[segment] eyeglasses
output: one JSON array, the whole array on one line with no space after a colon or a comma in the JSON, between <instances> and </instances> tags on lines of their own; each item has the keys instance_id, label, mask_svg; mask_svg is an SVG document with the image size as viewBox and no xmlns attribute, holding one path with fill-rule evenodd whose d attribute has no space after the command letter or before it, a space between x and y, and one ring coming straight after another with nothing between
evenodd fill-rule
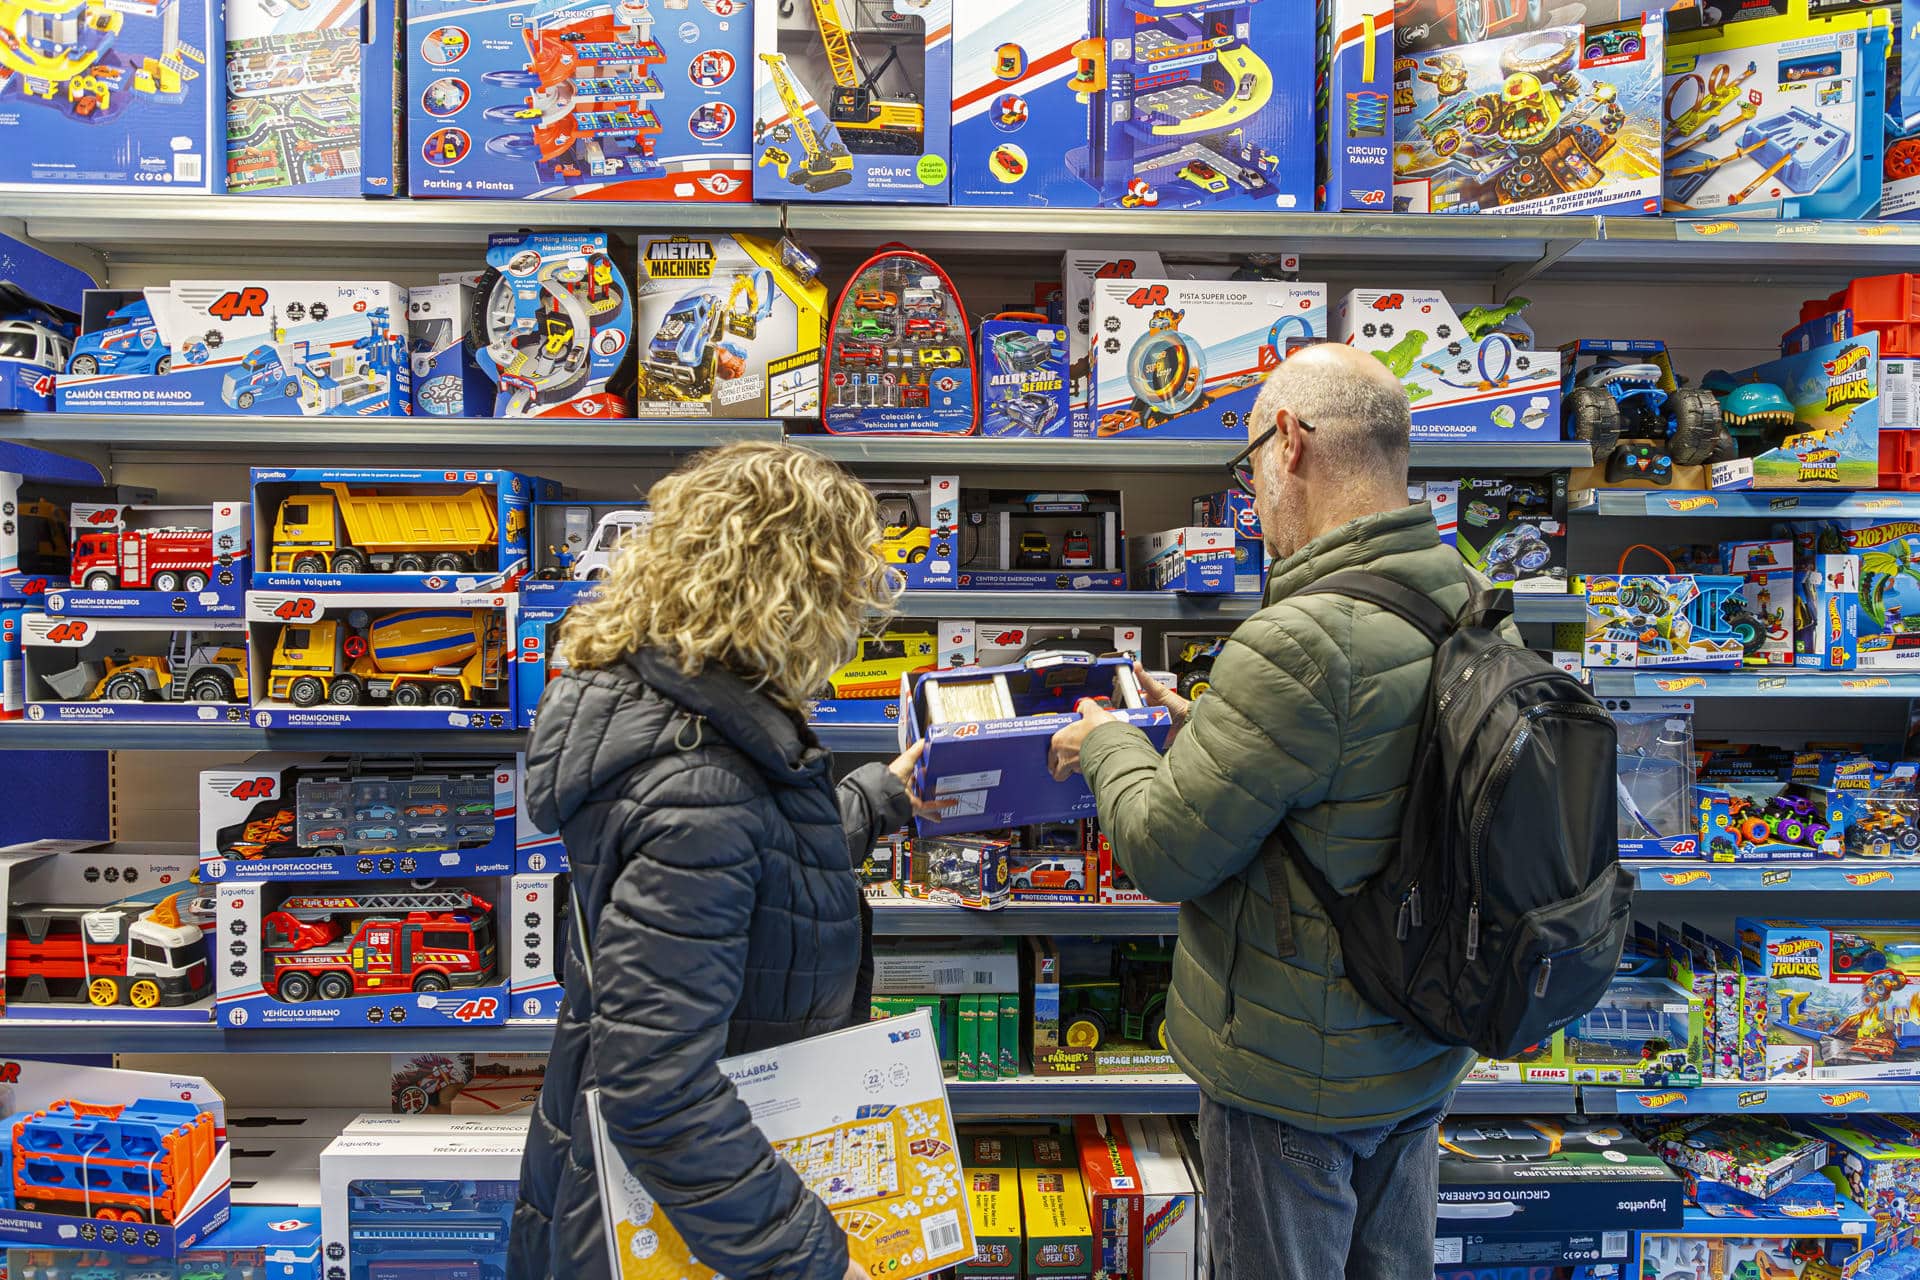
<instances>
[{"instance_id":1,"label":"eyeglasses","mask_svg":"<svg viewBox=\"0 0 1920 1280\"><path fill-rule=\"evenodd\" d=\"M1252 462L1252 457L1278 433L1279 427L1278 422L1257 437L1226 465L1236 489L1250 497L1254 494L1254 472ZM1297 425L1306 432L1312 432L1316 429L1303 419L1295 418Z\"/></svg>"}]
</instances>

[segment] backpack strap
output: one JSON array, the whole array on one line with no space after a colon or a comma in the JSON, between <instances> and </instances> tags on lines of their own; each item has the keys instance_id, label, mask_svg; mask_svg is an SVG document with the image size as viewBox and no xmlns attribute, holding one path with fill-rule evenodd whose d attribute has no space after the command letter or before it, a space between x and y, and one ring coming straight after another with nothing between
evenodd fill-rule
<instances>
[{"instance_id":1,"label":"backpack strap","mask_svg":"<svg viewBox=\"0 0 1920 1280\"><path fill-rule=\"evenodd\" d=\"M1424 593L1376 573L1365 570L1342 570L1315 581L1287 598L1316 594L1339 595L1369 603L1400 617L1438 647L1460 624L1499 612L1511 614L1511 603L1503 605L1486 598L1496 593L1484 592L1473 599L1458 621ZM1284 817L1261 849L1261 860L1273 909L1276 953L1282 959L1297 954L1291 927L1291 898L1286 879L1286 862L1291 861L1338 930L1344 926L1345 900L1306 855Z\"/></svg>"}]
</instances>

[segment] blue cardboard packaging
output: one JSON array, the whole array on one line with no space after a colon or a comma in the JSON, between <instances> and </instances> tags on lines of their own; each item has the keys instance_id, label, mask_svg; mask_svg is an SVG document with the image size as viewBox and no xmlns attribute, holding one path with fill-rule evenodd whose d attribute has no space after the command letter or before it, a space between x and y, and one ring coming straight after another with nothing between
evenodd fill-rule
<instances>
[{"instance_id":1,"label":"blue cardboard packaging","mask_svg":"<svg viewBox=\"0 0 1920 1280\"><path fill-rule=\"evenodd\" d=\"M247 647L240 618L210 619L197 624L164 618L114 617L77 618L31 613L22 617L24 688L27 719L73 723L196 724L243 726L247 721Z\"/></svg>"},{"instance_id":2,"label":"blue cardboard packaging","mask_svg":"<svg viewBox=\"0 0 1920 1280\"><path fill-rule=\"evenodd\" d=\"M522 580L515 615L515 645L513 693L516 726L525 729L533 729L538 705L548 683L566 667L556 653L559 629L572 605L590 595L597 587L593 582L529 578Z\"/></svg>"},{"instance_id":3,"label":"blue cardboard packaging","mask_svg":"<svg viewBox=\"0 0 1920 1280\"><path fill-rule=\"evenodd\" d=\"M472 287L464 283L444 282L436 285L416 286L409 290L408 312L413 414L423 416L490 417L496 394L495 384L479 366L472 327L473 311Z\"/></svg>"},{"instance_id":4,"label":"blue cardboard packaging","mask_svg":"<svg viewBox=\"0 0 1920 1280\"><path fill-rule=\"evenodd\" d=\"M50 614L187 618L240 617L251 576L251 516L246 502L218 501L207 507L77 503L69 511L73 531L72 587L49 589L45 607Z\"/></svg>"},{"instance_id":5,"label":"blue cardboard packaging","mask_svg":"<svg viewBox=\"0 0 1920 1280\"><path fill-rule=\"evenodd\" d=\"M1076 434L1068 409L1067 334L1064 326L1032 314L1008 313L982 322L978 331L982 433L989 436L1063 437Z\"/></svg>"},{"instance_id":6,"label":"blue cardboard packaging","mask_svg":"<svg viewBox=\"0 0 1920 1280\"><path fill-rule=\"evenodd\" d=\"M1318 71L1316 78L1316 195L1318 209L1329 211L1386 211L1392 192L1392 104L1394 64L1394 0L1319 0Z\"/></svg>"},{"instance_id":7,"label":"blue cardboard packaging","mask_svg":"<svg viewBox=\"0 0 1920 1280\"><path fill-rule=\"evenodd\" d=\"M66 368L84 294L94 283L85 273L14 238L0 235L0 339L0 411L44 412L52 409L57 375Z\"/></svg>"},{"instance_id":8,"label":"blue cardboard packaging","mask_svg":"<svg viewBox=\"0 0 1920 1280\"><path fill-rule=\"evenodd\" d=\"M1111 490L1041 491L1005 490L970 490L963 521L975 534L964 541L972 554L961 563L958 584L962 589L1013 591L1118 591L1127 589L1120 492Z\"/></svg>"},{"instance_id":9,"label":"blue cardboard packaging","mask_svg":"<svg viewBox=\"0 0 1920 1280\"><path fill-rule=\"evenodd\" d=\"M1231 528L1234 532L1234 592L1259 595L1263 590L1265 571L1265 546L1259 518L1251 497L1238 489L1227 489L1192 499L1192 521L1195 525Z\"/></svg>"},{"instance_id":10,"label":"blue cardboard packaging","mask_svg":"<svg viewBox=\"0 0 1920 1280\"><path fill-rule=\"evenodd\" d=\"M1920 661L1920 650L1900 650L1890 643L1879 645L1872 660L1861 651L1859 594L1862 559L1856 555L1821 555L1795 562L1794 665L1829 670L1852 670L1857 665L1902 666L1901 653L1911 653L1914 661Z\"/></svg>"},{"instance_id":11,"label":"blue cardboard packaging","mask_svg":"<svg viewBox=\"0 0 1920 1280\"><path fill-rule=\"evenodd\" d=\"M557 975L566 882L559 873L515 875L511 880L510 909L519 933L508 962L510 995L507 1017L508 1022L553 1022L557 1017L565 992Z\"/></svg>"},{"instance_id":12,"label":"blue cardboard packaging","mask_svg":"<svg viewBox=\"0 0 1920 1280\"><path fill-rule=\"evenodd\" d=\"M12 518L0 522L0 601L40 599L49 589L66 586L71 567L70 508L75 503L137 502L150 499L153 491L106 484L99 470L91 463L0 440L0 505Z\"/></svg>"},{"instance_id":13,"label":"blue cardboard packaging","mask_svg":"<svg viewBox=\"0 0 1920 1280\"><path fill-rule=\"evenodd\" d=\"M1190 526L1151 534L1129 536L1126 540L1129 581L1133 590L1152 590L1205 595L1232 594L1236 588L1234 533L1231 528Z\"/></svg>"}]
</instances>

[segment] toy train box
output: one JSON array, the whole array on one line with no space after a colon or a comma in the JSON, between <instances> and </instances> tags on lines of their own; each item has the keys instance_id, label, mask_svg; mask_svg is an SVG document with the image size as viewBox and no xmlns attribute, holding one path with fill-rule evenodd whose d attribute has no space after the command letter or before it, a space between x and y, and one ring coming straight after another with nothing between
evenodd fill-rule
<instances>
[{"instance_id":1,"label":"toy train box","mask_svg":"<svg viewBox=\"0 0 1920 1280\"><path fill-rule=\"evenodd\" d=\"M1031 313L1005 313L981 322L978 329L982 433L989 436L1040 437L1065 437L1077 434L1068 408L1068 360L1066 327Z\"/></svg>"},{"instance_id":2,"label":"toy train box","mask_svg":"<svg viewBox=\"0 0 1920 1280\"><path fill-rule=\"evenodd\" d=\"M1136 590L1166 591L1192 595L1231 595L1235 589L1234 531L1230 528L1189 526L1150 534L1129 536L1126 540L1129 579Z\"/></svg>"},{"instance_id":3,"label":"toy train box","mask_svg":"<svg viewBox=\"0 0 1920 1280\"><path fill-rule=\"evenodd\" d=\"M1247 210L1312 208L1314 109L1301 87L1313 83L1315 22L1309 0L1231 0L1143 11L1123 0L970 0L955 6L953 44L953 204L1011 207Z\"/></svg>"},{"instance_id":4,"label":"toy train box","mask_svg":"<svg viewBox=\"0 0 1920 1280\"><path fill-rule=\"evenodd\" d=\"M402 21L397 0L363 0L341 5L283 5L277 0L231 0L226 9L226 189L229 194L312 196L390 196L401 193L404 161L400 90L396 77Z\"/></svg>"},{"instance_id":5,"label":"toy train box","mask_svg":"<svg viewBox=\"0 0 1920 1280\"><path fill-rule=\"evenodd\" d=\"M1742 919L1735 923L1743 959L1753 970L1747 985L1760 984L1759 999L1749 1000L1742 1012L1742 1040L1758 1035L1767 1046L1788 1046L1812 1057L1815 1080L1868 1080L1912 1076L1920 1059L1920 1007L1912 1000L1920 975L1920 928L1900 925Z\"/></svg>"},{"instance_id":6,"label":"toy train box","mask_svg":"<svg viewBox=\"0 0 1920 1280\"><path fill-rule=\"evenodd\" d=\"M69 723L194 724L246 725L250 690L246 633L239 619L210 620L199 625L158 618L103 617L97 618L28 614L22 617L23 673L27 720Z\"/></svg>"},{"instance_id":7,"label":"toy train box","mask_svg":"<svg viewBox=\"0 0 1920 1280\"><path fill-rule=\"evenodd\" d=\"M899 5L867 6L826 0L807 6L754 5L752 132L754 198L765 202L818 200L946 204L949 190L954 9L953 0L907 0Z\"/></svg>"},{"instance_id":8,"label":"toy train box","mask_svg":"<svg viewBox=\"0 0 1920 1280\"><path fill-rule=\"evenodd\" d=\"M1514 477L1464 477L1452 495L1458 504L1453 543L1464 561L1482 574L1496 587L1523 593L1565 593L1568 587L1566 474L1563 470L1546 476ZM1436 505L1436 516L1451 504Z\"/></svg>"},{"instance_id":9,"label":"toy train box","mask_svg":"<svg viewBox=\"0 0 1920 1280\"><path fill-rule=\"evenodd\" d=\"M1266 282L1099 279L1092 292L1092 417L1098 437L1209 439L1244 439L1245 423L1264 377L1296 348L1327 336L1327 289L1321 284Z\"/></svg>"},{"instance_id":10,"label":"toy train box","mask_svg":"<svg viewBox=\"0 0 1920 1280\"><path fill-rule=\"evenodd\" d=\"M1675 38L1666 56L1665 211L1751 218L1872 218L1881 200L1885 102L1885 66L1889 37L1888 12L1881 8L1811 20L1800 14L1737 24L1718 32Z\"/></svg>"},{"instance_id":11,"label":"toy train box","mask_svg":"<svg viewBox=\"0 0 1920 1280\"><path fill-rule=\"evenodd\" d=\"M820 412L827 290L817 281L812 258L790 244L738 234L662 236L642 241L635 289L633 330L639 343L635 417L817 418Z\"/></svg>"},{"instance_id":12,"label":"toy train box","mask_svg":"<svg viewBox=\"0 0 1920 1280\"><path fill-rule=\"evenodd\" d=\"M1026 491L1016 490L970 490L965 496L964 525L973 530L971 556L961 565L957 584L964 589L1012 591L1119 591L1127 589L1121 496L1117 490Z\"/></svg>"},{"instance_id":13,"label":"toy train box","mask_svg":"<svg viewBox=\"0 0 1920 1280\"><path fill-rule=\"evenodd\" d=\"M1584 663L1589 667L1644 667L1733 668L1742 665L1745 650L1725 614L1737 602L1744 606L1737 575L1627 575L1595 575L1587 581Z\"/></svg>"},{"instance_id":14,"label":"toy train box","mask_svg":"<svg viewBox=\"0 0 1920 1280\"><path fill-rule=\"evenodd\" d=\"M558 976L568 890L564 876L554 874L515 875L510 882L510 924L519 930L509 947L508 968L510 995L506 1018L511 1022L551 1022L557 1018L564 995Z\"/></svg>"},{"instance_id":15,"label":"toy train box","mask_svg":"<svg viewBox=\"0 0 1920 1280\"><path fill-rule=\"evenodd\" d=\"M1610 27L1567 25L1403 57L1396 63L1393 206L1400 212L1441 213L1654 215L1659 212L1664 26L1658 16Z\"/></svg>"},{"instance_id":16,"label":"toy train box","mask_svg":"<svg viewBox=\"0 0 1920 1280\"><path fill-rule=\"evenodd\" d=\"M254 589L283 591L457 593L514 590L529 568L532 503L559 499L560 487L552 481L496 469L253 468L251 474L253 501L253 545L261 549L251 581Z\"/></svg>"},{"instance_id":17,"label":"toy train box","mask_svg":"<svg viewBox=\"0 0 1920 1280\"><path fill-rule=\"evenodd\" d=\"M1871 489L1877 485L1880 435L1879 334L1867 331L1847 340L1781 358L1732 374L1715 371L1704 382L1721 397L1723 419L1745 456L1710 465L1710 484L1714 489Z\"/></svg>"},{"instance_id":18,"label":"toy train box","mask_svg":"<svg viewBox=\"0 0 1920 1280\"><path fill-rule=\"evenodd\" d=\"M52 0L9 16L7 110L0 112L0 189L19 191L138 192L145 194L217 194L223 191L226 82L216 61L224 43L224 5L217 0L139 0L114 4L103 0Z\"/></svg>"},{"instance_id":19,"label":"toy train box","mask_svg":"<svg viewBox=\"0 0 1920 1280\"><path fill-rule=\"evenodd\" d=\"M1162 939L1143 939L1121 943L1089 938L1031 938L1028 943L1032 988L1031 1063L1034 1074L1044 1076L1128 1075L1177 1072L1165 1034L1166 1002L1172 971L1172 947Z\"/></svg>"},{"instance_id":20,"label":"toy train box","mask_svg":"<svg viewBox=\"0 0 1920 1280\"><path fill-rule=\"evenodd\" d=\"M506 875L515 869L514 839L517 798L513 766L504 758L343 756L320 760L263 753L237 766L206 771L200 774L199 854L201 878L208 881L308 880L366 878L416 879L450 875Z\"/></svg>"},{"instance_id":21,"label":"toy train box","mask_svg":"<svg viewBox=\"0 0 1920 1280\"><path fill-rule=\"evenodd\" d=\"M1835 547L1841 554L1815 557L1825 567L1817 586L1839 598L1839 604L1853 603L1850 620L1857 637L1857 666L1863 669L1920 669L1920 593L1905 571L1920 548L1920 521L1899 521L1875 524L1864 521L1831 521L1810 532L1820 547Z\"/></svg>"},{"instance_id":22,"label":"toy train box","mask_svg":"<svg viewBox=\"0 0 1920 1280\"><path fill-rule=\"evenodd\" d=\"M405 416L411 413L406 288L386 282L183 280L138 291L91 291L85 296L80 337L56 390L57 411L278 416Z\"/></svg>"},{"instance_id":23,"label":"toy train box","mask_svg":"<svg viewBox=\"0 0 1920 1280\"><path fill-rule=\"evenodd\" d=\"M905 682L929 670L967 665L972 628L959 629L948 623L930 623L913 630L910 624L896 624L875 635L860 635L852 657L830 675L823 696L807 701L807 722L814 725L897 725L902 721Z\"/></svg>"},{"instance_id":24,"label":"toy train box","mask_svg":"<svg viewBox=\"0 0 1920 1280\"><path fill-rule=\"evenodd\" d=\"M1631 1233L1679 1226L1684 1206L1683 1179L1620 1126L1571 1118L1531 1119L1449 1118L1440 1125L1437 1254L1462 1263L1557 1263L1576 1260L1623 1260L1631 1256Z\"/></svg>"},{"instance_id":25,"label":"toy train box","mask_svg":"<svg viewBox=\"0 0 1920 1280\"><path fill-rule=\"evenodd\" d=\"M501 953L494 905L511 881L439 879L423 890L402 881L225 883L218 886L216 900L223 954L216 978L218 1019L223 1026L268 1031L285 1027L466 1026L502 1024L508 1007L508 958Z\"/></svg>"},{"instance_id":26,"label":"toy train box","mask_svg":"<svg viewBox=\"0 0 1920 1280\"><path fill-rule=\"evenodd\" d=\"M211 901L194 882L195 864L177 845L43 840L0 850L0 902L5 902L4 955L0 957L6 1019L39 1022L160 1022L204 1026L211 1020L214 983L205 935L212 927Z\"/></svg>"},{"instance_id":27,"label":"toy train box","mask_svg":"<svg viewBox=\"0 0 1920 1280\"><path fill-rule=\"evenodd\" d=\"M247 502L218 501L205 507L77 503L69 511L71 551L70 587L47 592L46 612L57 615L172 617L176 618L239 617L244 612L244 595L251 578L251 517Z\"/></svg>"},{"instance_id":28,"label":"toy train box","mask_svg":"<svg viewBox=\"0 0 1920 1280\"><path fill-rule=\"evenodd\" d=\"M1332 338L1373 353L1406 387L1410 404L1412 441L1483 442L1550 441L1559 439L1561 414L1560 361L1556 352L1534 350L1531 333L1520 316L1524 300L1497 307L1474 306L1461 315L1440 292L1429 290L1355 290L1345 295L1334 309Z\"/></svg>"},{"instance_id":29,"label":"toy train box","mask_svg":"<svg viewBox=\"0 0 1920 1280\"><path fill-rule=\"evenodd\" d=\"M38 1250L74 1248L171 1259L200 1244L228 1220L230 1169L225 1108L222 1098L203 1077L9 1059L4 1065L9 1086L4 1122L6 1178L0 1185L0 1246Z\"/></svg>"},{"instance_id":30,"label":"toy train box","mask_svg":"<svg viewBox=\"0 0 1920 1280\"><path fill-rule=\"evenodd\" d=\"M515 810L516 873L521 874L564 873L570 870L570 862L563 839L557 832L546 831L538 826L530 815L527 787L527 765L525 753L521 752L515 756L515 776L518 788Z\"/></svg>"},{"instance_id":31,"label":"toy train box","mask_svg":"<svg viewBox=\"0 0 1920 1280\"><path fill-rule=\"evenodd\" d=\"M261 728L376 727L410 729L513 729L510 595L480 593L287 595L256 591L248 594L248 619L253 724Z\"/></svg>"},{"instance_id":32,"label":"toy train box","mask_svg":"<svg viewBox=\"0 0 1920 1280\"><path fill-rule=\"evenodd\" d=\"M153 490L106 484L99 470L91 464L15 443L0 442L0 539L0 601L39 601L48 590L67 586L72 565L71 507L77 503L109 504L151 501Z\"/></svg>"},{"instance_id":33,"label":"toy train box","mask_svg":"<svg viewBox=\"0 0 1920 1280\"><path fill-rule=\"evenodd\" d=\"M438 1122L440 1127L423 1131L350 1129L321 1153L319 1171L323 1247L330 1273L356 1278L395 1275L479 1276L506 1273L507 1242L518 1185L519 1155L527 1142L524 1125L503 1131L461 1130L456 1117L420 1116L403 1119Z\"/></svg>"},{"instance_id":34,"label":"toy train box","mask_svg":"<svg viewBox=\"0 0 1920 1280\"><path fill-rule=\"evenodd\" d=\"M438 284L413 286L409 292L410 362L412 377L413 414L420 416L483 418L491 413L497 388L480 366L476 354L479 330L474 313L474 290L471 283L444 279Z\"/></svg>"},{"instance_id":35,"label":"toy train box","mask_svg":"<svg viewBox=\"0 0 1920 1280\"><path fill-rule=\"evenodd\" d=\"M407 6L407 138L411 195L510 199L741 202L749 199L749 24L744 3L628 4L610 0L515 0L479 8L456 0L416 0Z\"/></svg>"},{"instance_id":36,"label":"toy train box","mask_svg":"<svg viewBox=\"0 0 1920 1280\"><path fill-rule=\"evenodd\" d=\"M65 369L76 332L82 297L95 282L85 273L13 237L0 235L0 316L0 325L8 333L4 352L0 354L0 411L51 412L57 375Z\"/></svg>"},{"instance_id":37,"label":"toy train box","mask_svg":"<svg viewBox=\"0 0 1920 1280\"><path fill-rule=\"evenodd\" d=\"M1395 15L1393 0L1322 0L1318 5L1318 63L1316 69L1316 206L1325 211L1381 211L1387 209L1392 185L1390 114L1393 88Z\"/></svg>"},{"instance_id":38,"label":"toy train box","mask_svg":"<svg viewBox=\"0 0 1920 1280\"><path fill-rule=\"evenodd\" d=\"M918 795L955 801L948 810L915 818L922 835L972 832L1093 816L1093 798L1083 778L1076 774L1064 782L1055 781L1044 766L1050 737L1074 715L1074 707L1084 698L1104 699L1116 716L1143 730L1160 747L1172 726L1166 709L1147 705L1134 677L1132 656L1099 657L1081 652L1031 653L1021 664L923 672L903 683L903 744L923 739L928 743L915 771Z\"/></svg>"}]
</instances>

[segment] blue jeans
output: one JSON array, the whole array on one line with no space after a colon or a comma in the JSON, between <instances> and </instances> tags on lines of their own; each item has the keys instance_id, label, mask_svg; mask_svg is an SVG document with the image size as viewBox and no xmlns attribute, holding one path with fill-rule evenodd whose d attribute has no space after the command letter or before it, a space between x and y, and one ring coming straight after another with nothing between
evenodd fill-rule
<instances>
[{"instance_id":1,"label":"blue jeans","mask_svg":"<svg viewBox=\"0 0 1920 1280\"><path fill-rule=\"evenodd\" d=\"M1405 1280L1432 1276L1437 1192L1437 1108L1396 1124L1329 1134L1315 1133L1214 1101L1202 1094L1200 1128L1213 1276L1226 1280Z\"/></svg>"}]
</instances>

